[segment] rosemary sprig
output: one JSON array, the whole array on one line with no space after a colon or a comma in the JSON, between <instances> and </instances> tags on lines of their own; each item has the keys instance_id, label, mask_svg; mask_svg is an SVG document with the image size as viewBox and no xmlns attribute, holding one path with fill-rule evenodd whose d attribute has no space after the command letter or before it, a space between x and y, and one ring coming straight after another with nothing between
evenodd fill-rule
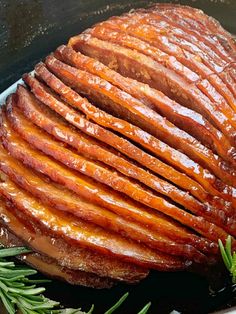
<instances>
[{"instance_id":1,"label":"rosemary sprig","mask_svg":"<svg viewBox=\"0 0 236 314\"><path fill-rule=\"evenodd\" d=\"M111 314L118 308L123 304L127 297L128 297L129 293L128 292L126 293L120 298L116 304L112 306L109 310L108 310L103 314Z\"/></svg>"},{"instance_id":2,"label":"rosemary sprig","mask_svg":"<svg viewBox=\"0 0 236 314\"><path fill-rule=\"evenodd\" d=\"M232 283L235 284L236 282L236 252L232 252L231 237L232 236L228 236L226 240L225 247L220 239L219 242L218 240L220 250L222 257L224 263L229 272L232 277Z\"/></svg>"},{"instance_id":3,"label":"rosemary sprig","mask_svg":"<svg viewBox=\"0 0 236 314\"><path fill-rule=\"evenodd\" d=\"M9 261L7 258L31 252L29 249L22 247L16 248L0 248L0 299L9 314L14 314L18 311L22 314L92 314L94 309L93 304L89 312L82 312L81 309L65 309L61 307L60 303L46 298L43 294L46 288L35 286L38 284L48 282L48 280L41 280L29 279L28 277L37 273L37 271L27 266L17 266L13 261ZM128 296L128 292L119 299L117 303L103 314L111 314L121 306ZM152 303L148 303L138 314L146 314Z\"/></svg>"}]
</instances>

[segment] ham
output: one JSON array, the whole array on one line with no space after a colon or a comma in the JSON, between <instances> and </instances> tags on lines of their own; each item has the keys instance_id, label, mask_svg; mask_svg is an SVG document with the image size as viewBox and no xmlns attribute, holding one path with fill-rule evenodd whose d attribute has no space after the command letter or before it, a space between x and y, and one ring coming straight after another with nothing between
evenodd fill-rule
<instances>
[{"instance_id":1,"label":"ham","mask_svg":"<svg viewBox=\"0 0 236 314\"><path fill-rule=\"evenodd\" d=\"M214 195L220 196L234 202L232 199L234 188L229 186L226 187L222 182L208 171L182 153L170 147L156 138L141 130L140 131L132 132L133 126L127 123L123 124L126 127L119 127L124 121L119 119L120 124L118 126L115 122L112 124L116 130L122 132L124 128L129 128L130 132L128 133L132 140L136 139L138 136L138 142L144 144L150 151L155 153L158 157L165 158L178 169L180 169L192 178L196 179L200 183L206 188L211 190ZM69 107L59 99L47 92L37 80L29 76L25 76L24 79L30 86L32 90L38 97L38 99L54 110L79 129L96 138L107 143L129 157L142 162L146 168L147 166L143 157L137 160L138 154L143 154L143 152L129 142L106 129L94 124L87 120L78 112ZM111 126L111 124L107 118L107 114L103 112L99 115L100 110L98 110L78 94L73 92L71 88L68 89L66 85L59 80L57 80L46 71L46 75L43 67L43 75L42 75L51 86L59 92L64 91L63 96L71 102L73 103L74 107L82 108L83 112L90 116L101 124L101 122L106 123L105 126ZM26 98L26 90L19 88L19 102ZM114 116L108 115L111 119ZM93 113L95 109L97 112Z\"/></svg>"},{"instance_id":2,"label":"ham","mask_svg":"<svg viewBox=\"0 0 236 314\"><path fill-rule=\"evenodd\" d=\"M4 142L5 146L7 147L12 156L20 160L24 161L24 163L39 170L48 176L55 181L65 185L69 189L75 192L80 193L78 181L71 171L67 171L61 167L56 167L55 164L45 157L42 157L43 155L29 149L24 143L19 147L17 147L17 142L12 140L11 144L5 141ZM165 234L165 225L162 227L163 222L160 219L160 225L156 227L158 227L158 232L151 231L147 229L131 223L127 226L125 228L128 232L131 231L132 237L140 242L143 242L150 246L154 248L162 248L166 253L168 250L168 244L171 249L168 253L176 255L178 250L180 254L184 254L185 248L184 246L175 244L175 243L161 234L163 228ZM189 251L195 251L190 247L186 247L188 250L187 255ZM23 154L21 149L25 149ZM125 231L123 228L123 233L125 236ZM28 152L30 155L26 156ZM176 233L178 230L176 227ZM131 228L129 231L129 226ZM196 251L196 256L198 255ZM71 180L74 179L74 182Z\"/></svg>"},{"instance_id":3,"label":"ham","mask_svg":"<svg viewBox=\"0 0 236 314\"><path fill-rule=\"evenodd\" d=\"M122 176L98 163L94 163L87 159L60 145L44 133L41 132L22 116L17 109L8 107L8 113L11 109L12 113L8 115L12 125L23 138L38 149L61 162L66 166L78 171L83 174L118 191L123 193L137 201L149 206L151 206L147 200L155 199L155 196L151 190L144 189L141 185L126 179L126 177ZM158 178L150 175L153 189L160 194L162 194L183 206L190 211L194 213L202 216L209 220L215 219L214 222L227 230L227 226L233 227L232 221L226 217L228 213L224 214L221 210L217 211L213 206L207 206L198 202L193 198L169 183ZM5 123L5 138L8 142L7 146L11 145L11 150L16 150L18 141L20 155L24 151L26 157L20 157L24 160L35 154L30 149L24 146L11 129L6 120ZM84 187L80 188L79 181L76 187L63 178L71 178L74 174L59 168L58 171L62 183L75 191L81 192ZM43 159L43 154L35 160L34 164L38 162L38 159ZM74 176L74 183L78 179ZM36 169L40 167L35 165ZM47 164L46 160L43 164ZM26 153L27 149L30 152Z\"/></svg>"},{"instance_id":4,"label":"ham","mask_svg":"<svg viewBox=\"0 0 236 314\"><path fill-rule=\"evenodd\" d=\"M193 136L222 157L228 160L229 158L225 152L229 151L231 148L229 143L226 138L205 119L199 114L173 101L157 90L151 88L147 85L131 79L122 76L118 73L107 67L100 62L86 56L66 46L61 46L56 51L55 55L66 63L101 77L141 101L150 108L156 111L165 117L176 126L193 135ZM152 56L156 58L157 54L156 50L144 42L140 42L135 38L125 34L118 34L118 38L126 36L125 38L128 42L127 46L133 49L141 49L150 54L150 51L153 51ZM109 29L107 33L112 40L116 40L116 37L112 31ZM183 66L179 66L179 70L182 70ZM165 65L167 61L165 56L164 60Z\"/></svg>"},{"instance_id":5,"label":"ham","mask_svg":"<svg viewBox=\"0 0 236 314\"><path fill-rule=\"evenodd\" d=\"M130 203L123 203L123 208L116 212L121 216L120 218L98 207L94 208L94 214L90 205L90 218L88 215L75 211L75 207L78 209L79 202L74 199L70 203L65 201L70 197L72 199L68 192L63 191L64 198L60 205L59 209L71 212L85 219L91 219L93 215L97 216L96 220L98 224L105 227L105 221L110 221L110 227L115 231L121 230L125 236L126 235L132 233L132 237L140 242L144 241L151 246L159 246L160 250L162 241L164 245L163 250L169 250L166 246L169 242L171 252L175 245L166 238L162 236L163 231L169 235L175 230L175 239L177 239L176 234L179 234L179 239L180 243L189 238L190 243L196 243L197 247L199 242L205 243L182 229L179 228L169 221L160 216L152 215L148 211L143 208L135 207ZM13 144L10 148L10 144L5 142L5 134L3 134L3 142L13 156L19 158L47 175L52 179L58 183L62 183L71 190L80 195L81 195L83 189L79 189L79 183L71 172L67 171L61 167L55 165L55 164L45 157L43 162L41 161L40 154L34 153L30 153L36 158L22 157L22 149L17 149L17 144L13 140ZM148 229L142 228L137 225L135 225L131 222L126 226L122 218L122 214L133 219L141 224L146 222L159 232L152 232ZM35 185L31 174L24 169L28 184L27 186L30 192L42 199L44 193L37 193L34 189ZM11 171L9 168L13 169L14 166L15 172L20 175L20 171L17 165L8 166L11 163L6 163L6 172L10 175ZM60 194L55 189L51 188L51 194L54 193L54 199L50 196L46 201L56 203L57 194ZM41 181L41 191L43 192L50 188ZM115 199L115 195L109 194L107 193L106 199ZM181 217L181 213L176 207L176 215ZM153 206L155 205L155 199L153 195L153 201L149 204ZM151 200L151 194L148 194L144 197ZM184 247L176 245L176 248L178 248L184 251ZM7 129L4 133L11 133L11 129ZM96 192L102 195L102 188ZM117 221L112 227L112 219ZM186 247L187 252L192 249L190 247ZM119 199L116 195L116 203L118 204ZM94 196L91 194L89 198L91 200ZM99 220L99 211L101 211L101 217ZM110 207L109 203L107 203L106 208ZM90 185L90 190L92 190L92 185ZM191 221L191 217L188 217L189 221ZM176 254L175 249L172 253ZM27 159L33 160L31 162L27 160ZM5 164L2 162L3 168ZM174 213L174 207L172 205L173 211ZM105 193L103 192L104 197L105 199ZM119 225L119 228L114 227Z\"/></svg>"},{"instance_id":6,"label":"ham","mask_svg":"<svg viewBox=\"0 0 236 314\"><path fill-rule=\"evenodd\" d=\"M192 56L181 45L188 37L192 38L192 41L185 44L185 48L190 49L193 41L199 43L195 38L188 35L183 37L181 30L174 28L166 22L162 14L161 16L156 12L147 12L145 11L136 15L131 14L123 17L120 27L116 17L114 24L112 19L107 22L99 24L90 30L89 33L98 38L110 41L119 45L139 51L151 57L162 64L166 67L171 69L180 74L183 78L189 82L196 82L196 86L213 101L217 100L218 103L222 103L227 108L227 102L235 111L235 98L231 92L229 87L225 85L219 76L213 74L215 73L210 65L204 66L204 61L209 59L207 53L211 54L213 50L202 50L197 47L192 48ZM121 28L130 25L124 23L132 23L134 21L145 24L144 27L150 27L159 33L152 37L152 41L155 37L155 43L149 43L133 36L127 35ZM174 50L168 52L172 55L165 54L169 51L164 52L158 48L160 48L166 47L166 41L171 39L169 37L173 39L171 43L173 46L173 40L177 42ZM156 48L156 38L163 38L164 44L160 47L160 43ZM205 80L207 84L201 84L201 79ZM217 60L213 60L213 65L217 65L219 67L217 64ZM222 64L222 70L226 65L227 64ZM199 44L204 44L201 40ZM180 64L175 65L176 61ZM220 57L219 61L223 61ZM181 34L180 38L177 37Z\"/></svg>"},{"instance_id":7,"label":"ham","mask_svg":"<svg viewBox=\"0 0 236 314\"><path fill-rule=\"evenodd\" d=\"M114 280L123 281L129 283L134 283L146 277L148 273L147 269L142 268L113 258L84 248L80 246L71 243L60 237L56 237L51 231L32 220L32 218L23 213L10 203L6 204L5 199L2 199L0 209L1 215L6 218L2 220L2 224L10 233L15 235L16 240L28 245L35 253L54 261L59 265L68 269L90 274L96 274L101 278L111 278ZM27 219L30 219L31 224L27 223ZM30 243L27 242L31 239Z\"/></svg>"},{"instance_id":8,"label":"ham","mask_svg":"<svg viewBox=\"0 0 236 314\"><path fill-rule=\"evenodd\" d=\"M159 35L160 39L163 38L163 40L168 40L172 45L177 46L181 49L182 53L178 58L184 62L182 63L188 62L185 58L187 56L193 56L192 63L189 62L189 67L192 68L196 68L196 71L202 74L208 75L215 72L219 67L223 67L227 64L213 49L209 49L204 40L199 41L194 35L190 33L185 31L185 28L179 28L176 23L172 23L169 19L164 17L164 15L159 13L158 10L141 10L137 12L137 16L141 19L143 24L146 24L152 27L154 26ZM202 66L199 64L202 63Z\"/></svg>"},{"instance_id":9,"label":"ham","mask_svg":"<svg viewBox=\"0 0 236 314\"><path fill-rule=\"evenodd\" d=\"M72 109L59 99L52 97L41 88L42 86L34 79L29 76L25 76L25 81L30 84L31 88L41 101L54 110L79 129L96 138L110 145L129 157L134 159L142 164L146 167L150 167L149 163L145 162L147 155L126 140L103 128L90 122L87 122L79 113L79 112ZM215 189L221 189L219 182L209 172L205 175L206 170L204 170L196 163L183 154L171 148L167 145L156 138L141 130L138 132L132 133L137 136L140 133L139 139L147 149L165 161L169 164L174 166L198 181L207 189L212 189L212 194ZM55 91L59 93L63 90L64 92L63 98L72 105L77 108L82 108L87 113L92 114L91 108L96 108L83 98L77 93L66 85L47 70L44 66L40 65L39 67L36 67L36 74L40 73L40 79L43 79ZM25 95L25 91L20 87L19 90L20 98L19 102L23 101L23 91ZM95 120L99 118L100 124L103 120L97 115L93 115ZM65 114L70 109L70 116ZM125 123L124 125L132 127L132 125ZM206 176L210 182L205 182ZM93 129L97 132L88 132ZM119 122L123 123L123 120L119 119ZM142 158L137 158L140 154ZM214 186L209 187L209 183ZM118 121L116 117L114 121ZM152 161L151 164L157 161ZM89 125L90 127L83 127ZM201 172L201 179L199 175ZM77 121L79 118L79 124ZM124 128L118 128L122 130Z\"/></svg>"},{"instance_id":10,"label":"ham","mask_svg":"<svg viewBox=\"0 0 236 314\"><path fill-rule=\"evenodd\" d=\"M196 85L184 82L181 76L163 66L163 65L142 53L96 38L87 32L71 40L70 44L76 49L76 45L79 45L81 52L92 57L97 59L106 65L124 75L150 85L152 87L161 91L171 98L177 101L181 104L201 114L223 133L231 142L234 147L235 143L235 115L231 107L224 103L220 103L220 108L217 108L219 104L209 99L205 93L198 89ZM148 37L148 32L144 32L144 29L140 29L140 34L146 38Z\"/></svg>"},{"instance_id":11,"label":"ham","mask_svg":"<svg viewBox=\"0 0 236 314\"><path fill-rule=\"evenodd\" d=\"M199 40L204 40L206 36L208 41L212 44L210 49L216 49L218 55L219 55L227 61L235 61L235 51L236 47L235 42L232 35L223 28L218 21L213 18L208 16L202 11L198 9L188 6L183 6L163 4L157 4L152 7L156 10L167 14L165 15L172 17L173 12L175 19L180 25L180 21L185 22L185 26L188 30L193 32L195 34L200 34Z\"/></svg>"},{"instance_id":12,"label":"ham","mask_svg":"<svg viewBox=\"0 0 236 314\"><path fill-rule=\"evenodd\" d=\"M110 233L101 228L97 227L95 228L93 224L90 224L78 219L75 220L73 216L61 214L60 215L49 207L44 206L31 196L17 187L12 181L7 178L0 185L0 194L6 198L23 211L39 220L41 224L50 228L58 235L63 235L68 238L73 242L80 243L82 247L88 248L110 256L117 257L122 260L133 263L144 267L162 270L182 269L189 265L189 262L184 262L178 259L165 254L159 253L148 248L127 240L119 235Z\"/></svg>"},{"instance_id":13,"label":"ham","mask_svg":"<svg viewBox=\"0 0 236 314\"><path fill-rule=\"evenodd\" d=\"M139 9L97 24L72 38L35 67L34 73L23 75L24 84L19 84L16 91L8 97L0 112L0 239L5 246L26 245L33 251L21 258L27 263L45 274L73 284L96 288L109 288L118 282L137 283L148 275L150 270L167 271L199 271L202 266L208 269L220 261L218 239L224 241L231 234L233 251L236 247L236 112L236 46L234 38L214 20L199 10L185 6L169 4L157 4L146 9Z\"/></svg>"},{"instance_id":14,"label":"ham","mask_svg":"<svg viewBox=\"0 0 236 314\"><path fill-rule=\"evenodd\" d=\"M201 165L209 169L221 179L234 186L236 183L236 172L225 164L209 150L186 133L182 131L148 107L128 94L123 92L107 81L83 71L77 70L60 62L52 57L48 57L46 63L52 71L66 82L69 86L74 87L76 91L81 92L86 95L96 103L102 109L101 113L98 109L96 122L101 121L100 115L103 115L105 121L106 117L111 121L111 117L107 117L104 113L105 109L109 113L115 116L126 120L159 139L165 142L172 147L181 151L193 160L197 162ZM121 132L120 129L125 132L126 128L117 126L119 122L113 124L116 131ZM141 144L140 138L137 142ZM85 109L81 109L85 114Z\"/></svg>"},{"instance_id":15,"label":"ham","mask_svg":"<svg viewBox=\"0 0 236 314\"><path fill-rule=\"evenodd\" d=\"M66 267L61 266L54 260L44 255L33 252L35 253L26 254L17 258L22 261L23 261L32 267L36 269L45 275L53 278L62 280L67 282L73 285L79 285L99 289L110 288L113 286L113 282L111 279L99 277L99 276L85 272L77 270L73 270ZM0 224L0 237L1 243L4 247L8 248L13 247L24 246L25 244L5 227L4 228L4 224ZM1 213L5 215L6 212L2 209L5 205L3 200L0 206ZM25 227L19 220L15 220L15 223L25 229ZM13 215L8 215L8 217L15 218L11 216Z\"/></svg>"},{"instance_id":16,"label":"ham","mask_svg":"<svg viewBox=\"0 0 236 314\"><path fill-rule=\"evenodd\" d=\"M25 102L18 102L17 104L27 117L34 123L60 141L67 144L81 154L95 161L101 162L128 177L136 180L155 190L157 189L156 176L138 166L120 154L117 157L116 151L89 137L79 131L74 129L48 108L38 102L27 101L27 107ZM150 169L172 182L176 185L187 191L201 201L209 204L218 209L223 209L230 213L230 208L227 208L227 203L224 203L222 198L212 197L203 190L201 186L183 174L168 166L164 163L150 156L148 160L150 165L154 165ZM22 123L18 123L15 118L13 126L18 133L22 134ZM11 108L15 108L9 100L7 108L10 109L7 111L9 119L11 120ZM27 140L29 141L29 136L27 136Z\"/></svg>"}]
</instances>

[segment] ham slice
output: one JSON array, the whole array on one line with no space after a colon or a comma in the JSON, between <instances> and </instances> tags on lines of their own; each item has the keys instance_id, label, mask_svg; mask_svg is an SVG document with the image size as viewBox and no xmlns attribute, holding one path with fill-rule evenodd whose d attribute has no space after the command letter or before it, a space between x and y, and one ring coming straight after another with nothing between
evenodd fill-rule
<instances>
[{"instance_id":1,"label":"ham slice","mask_svg":"<svg viewBox=\"0 0 236 314\"><path fill-rule=\"evenodd\" d=\"M221 67L221 71L227 64L227 62L212 49L211 49L205 44L204 40L199 41L196 37L182 29L172 25L168 19L163 18L163 14L160 14L157 9L153 11L151 10L146 11L144 10L137 13L138 17L141 18L143 23L155 28L158 33L158 37L161 39L162 38L181 49L181 55L176 55L177 59L183 60L183 64L188 63L191 70L195 68L195 69L203 78L210 75L212 73L217 73ZM185 57L188 57L189 61L186 61ZM214 80L211 80L214 87ZM190 63L190 57L192 58ZM218 91L221 92L220 88Z\"/></svg>"},{"instance_id":2,"label":"ham slice","mask_svg":"<svg viewBox=\"0 0 236 314\"><path fill-rule=\"evenodd\" d=\"M228 83L229 88L233 94L236 99L236 69L234 69L230 66L227 66L223 71L219 73L219 75L222 79Z\"/></svg>"},{"instance_id":3,"label":"ham slice","mask_svg":"<svg viewBox=\"0 0 236 314\"><path fill-rule=\"evenodd\" d=\"M186 35L182 30L172 26L168 21L155 11L139 10L133 13L127 14L120 17L115 17L111 18L107 21L97 25L90 31L94 36L103 39L107 36L107 31L104 38L101 38L105 28L121 31L127 33L131 36L149 44L164 53L168 55L171 60L175 59L179 64L179 68L178 73L190 82L195 82L200 78L199 75L209 75L215 72L214 71L215 67L223 67L227 64L212 51L207 55L205 51L202 50L191 35ZM145 54L149 54L145 50L137 49ZM147 37L143 36L142 32L149 35ZM186 75L190 70L191 72L191 76ZM204 44L201 40L200 46L204 46ZM183 71L179 70L182 65Z\"/></svg>"},{"instance_id":4,"label":"ham slice","mask_svg":"<svg viewBox=\"0 0 236 314\"><path fill-rule=\"evenodd\" d=\"M120 151L122 153L148 167L149 163L144 161L148 156L136 147L123 138L117 136L113 133L93 123L87 121L79 112L72 109L59 99L47 92L37 80L29 76L25 76L24 79L30 86L35 95L38 95L38 99L62 116L69 122L84 132L106 143ZM198 181L202 184L205 189L211 190L213 194L215 189L221 189L219 180L215 179L208 171L204 170L196 163L183 154L176 150L174 150L164 143L155 138L146 132L141 130L138 132L131 133L137 136L141 133L139 139L146 148L157 156L163 159L169 164L174 166ZM55 91L59 93L63 90L64 91L63 96L67 102L77 108L81 108L88 114L92 115L93 111L90 110L97 107L91 105L87 100L83 98L77 93L66 85L47 70L44 66L40 65L39 67L36 67L36 73L40 75L40 79L43 79ZM20 102L23 101L23 94L26 99L26 91L19 87ZM99 119L100 124L103 121L99 115L93 115L94 119ZM109 123L110 128L112 126L116 127L115 123ZM132 127L132 125L125 123L124 125ZM123 120L119 119L119 123L123 123ZM66 115L69 109L70 115ZM94 128L97 132L91 132ZM138 158L140 154L143 158ZM117 129L121 130L124 128L116 128ZM206 178L211 179L207 182ZM155 160L150 163L154 164ZM118 121L116 117L114 121ZM108 115L104 113L106 117Z\"/></svg>"},{"instance_id":5,"label":"ham slice","mask_svg":"<svg viewBox=\"0 0 236 314\"><path fill-rule=\"evenodd\" d=\"M147 24L151 27L155 27L155 31L158 31L157 36L165 39L164 43L164 47L166 47L166 41L171 40L171 44L173 45L173 39L176 43L175 50L171 53L180 61L182 61L182 68L186 65L194 71L194 70L204 78L208 80L208 84L203 87L199 84L198 87L204 92L207 86L207 93L213 94L213 88L216 89L213 95L220 94L224 97L221 97L221 102L225 103L226 99L232 108L235 109L235 99L231 93L228 86L226 84L226 87L218 75L212 76L215 65L217 69L221 66L216 64L220 61L222 70L226 64L222 62L222 58L220 58L214 53L214 60L204 66L204 62L210 59L209 53L211 55L213 51L212 49L207 49L204 45L203 41L199 41L190 35L189 34L183 37L184 34L182 30L174 28L159 14L155 10L155 13L149 10L147 14L146 10L136 16L136 20L142 18L142 22ZM151 49L137 49L146 54ZM195 46L196 42L199 47L203 45L202 50ZM182 70L182 77L186 71ZM112 39L116 36L109 35ZM181 49L177 54L177 48ZM193 54L189 56L189 50ZM129 15L128 20L132 20L135 18L131 19ZM122 40L119 44L123 44ZM104 35L102 39L105 39ZM99 24L96 29L100 26ZM103 32L104 34L104 27Z\"/></svg>"},{"instance_id":6,"label":"ham slice","mask_svg":"<svg viewBox=\"0 0 236 314\"><path fill-rule=\"evenodd\" d=\"M180 22L180 12L177 10L169 10L169 14L167 16L162 9L158 9L158 6L156 6L147 10L137 10L140 12L148 19L149 19L150 25L155 25L160 33L162 33L170 38L171 42L178 44L186 50L201 57L202 64L203 63L210 68L213 68L219 71L219 67L227 64L228 58L227 54L223 54L219 55L218 51L215 51L215 47L205 34L201 34L201 40L199 40L199 33L197 33L188 28L188 23L182 18ZM165 26L166 32L163 31Z\"/></svg>"},{"instance_id":7,"label":"ham slice","mask_svg":"<svg viewBox=\"0 0 236 314\"><path fill-rule=\"evenodd\" d=\"M44 255L35 252L20 256L18 258L47 276L51 276L53 278L62 280L67 282L73 285L80 285L92 288L102 289L107 288L111 288L113 285L113 281L107 278L103 278L96 275L77 270L73 270L66 267L61 266L54 260ZM26 244L20 240L5 227L4 228L4 224L0 224L0 238L1 244L5 247L14 247L23 246ZM1 209L5 206L4 202L1 202L0 209L2 214L6 212ZM24 229L24 225L21 225L20 220L14 221Z\"/></svg>"},{"instance_id":8,"label":"ham slice","mask_svg":"<svg viewBox=\"0 0 236 314\"><path fill-rule=\"evenodd\" d=\"M100 278L104 278L108 277L113 279L130 283L135 283L146 277L148 273L147 269L142 268L129 263L123 262L117 259L92 251L71 243L62 238L58 237L49 230L38 224L29 217L23 213L10 203L6 203L5 199L1 199L0 211L3 218L2 225L7 227L8 232L10 232L15 235L19 241L30 247L33 251L41 256L45 257L57 262L57 264L68 269L90 274L97 274Z\"/></svg>"}]
</instances>

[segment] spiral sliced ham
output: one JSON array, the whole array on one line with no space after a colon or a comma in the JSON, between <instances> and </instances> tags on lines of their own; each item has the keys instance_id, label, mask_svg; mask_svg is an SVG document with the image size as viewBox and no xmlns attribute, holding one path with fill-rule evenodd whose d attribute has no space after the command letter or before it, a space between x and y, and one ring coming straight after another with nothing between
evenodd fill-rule
<instances>
[{"instance_id":1,"label":"spiral sliced ham","mask_svg":"<svg viewBox=\"0 0 236 314\"><path fill-rule=\"evenodd\" d=\"M155 195L150 190L144 189L140 185L136 184L122 176L98 163L94 163L70 150L60 146L60 145L44 133L43 134L20 114L20 112L15 108L8 106L8 115L11 123L18 133L32 145L42 151L46 154L53 157L67 166L84 174L93 179L129 196L135 200L151 207L155 202ZM205 206L179 189L165 181L161 180L154 176L150 176L153 189L158 192L168 197L179 204L184 206L195 214L200 213L211 221L212 219L218 224L227 230L227 226L232 227L232 220L226 221L226 215L221 210L217 211L212 205ZM28 163L27 158L34 155L34 152L17 138L16 134L12 131L5 120L5 131L3 135L4 143L11 152L16 151L18 144L18 149L22 156L22 160ZM75 192L80 193L84 190L79 179L74 176L74 180L69 180L74 174L59 166L56 172L55 164L48 159L48 163L50 162L54 171L58 174L55 180L67 186ZM32 161L36 168L43 168L46 174L48 169L45 169L44 162L37 161L39 158L35 158L35 161ZM107 193L100 184L100 189L101 193ZM169 229L173 231L173 224ZM163 231L168 231L165 226ZM160 203L159 208L163 207ZM43 154L40 158L43 160ZM92 194L87 197L93 197ZM117 201L120 199L117 196ZM89 186L91 190L92 185ZM47 160L45 156L45 162ZM160 229L160 224L158 228Z\"/></svg>"},{"instance_id":2,"label":"spiral sliced ham","mask_svg":"<svg viewBox=\"0 0 236 314\"><path fill-rule=\"evenodd\" d=\"M22 77L26 86L20 84L14 94L10 95L1 110L0 133L0 241L6 246L26 245L34 251L24 256L23 260L47 275L75 284L98 288L108 288L119 282L136 283L146 277L150 270L166 271L197 270L199 266L209 267L219 261L218 239L224 240L231 234L233 247L236 248L236 91L236 46L234 38L215 21L199 10L184 6L169 4L158 4L147 9L139 9L97 24L83 33L75 36L36 66L34 75L26 74Z\"/></svg>"},{"instance_id":3,"label":"spiral sliced ham","mask_svg":"<svg viewBox=\"0 0 236 314\"><path fill-rule=\"evenodd\" d=\"M70 44L76 48L77 40L81 52L95 58L124 75L138 80L151 86L161 91L171 98L179 102L183 105L199 113L223 133L230 141L233 146L235 145L235 115L233 110L227 103L223 102L214 94L214 98L209 98L211 87L206 85L202 79L197 84L201 85L201 89L194 83L186 82L181 76L150 57L136 50L132 50L110 42L93 37L89 32L78 36L71 40ZM143 28L139 31L146 38L148 34L144 33Z\"/></svg>"},{"instance_id":4,"label":"spiral sliced ham","mask_svg":"<svg viewBox=\"0 0 236 314\"><path fill-rule=\"evenodd\" d=\"M167 97L162 93L157 90L150 88L149 86L122 76L118 73L112 70L96 60L88 57L75 51L69 47L65 46L61 46L56 51L56 56L73 66L86 70L93 74L98 75L140 100L145 104L162 115L167 117L167 119L180 128L191 134L215 151L214 144L215 142L219 142L219 155L221 151L225 157L225 151L227 151L227 147L222 147L222 134L218 131L205 119L197 113L180 105ZM152 55L156 58L158 54L155 48L143 42L141 42L137 39L123 33L118 35L118 37L122 36L122 38L126 39L127 45L133 49L145 49L146 52L150 54L150 51L153 51ZM116 38L110 29L108 32L112 39ZM167 63L166 55L163 62ZM228 145L227 140L223 145ZM179 66L178 68L182 69L183 67Z\"/></svg>"},{"instance_id":5,"label":"spiral sliced ham","mask_svg":"<svg viewBox=\"0 0 236 314\"><path fill-rule=\"evenodd\" d=\"M23 77L30 86L35 95L37 95L39 100L58 113L69 122L88 135L108 144L123 154L139 163L162 176L166 176L162 173L160 174L160 163L157 159L153 159L152 156L145 153L146 150L165 161L167 165L169 164L187 174L191 177L196 179L208 192L214 195L221 195L218 193L228 194L228 190L217 178L208 171L182 153L170 147L161 141L140 129L125 121L109 115L112 119L112 125L107 118L109 116L104 112L99 111L94 113L91 109L97 108L93 106L72 89L59 80L51 73L46 68L41 64L35 68L38 76L48 84L52 89L60 94L64 89L63 97L76 108L82 107L85 113L107 126L109 123L109 128L122 131L128 127L128 134L131 140L139 139L146 149L145 151L141 150L123 137L119 137L115 134L104 128L91 122L78 112L69 107L63 102L45 89L45 87L36 79L28 75ZM26 100L30 98L25 89L20 86L18 90L19 100L19 106L28 112L28 108ZM223 195L228 199L231 197ZM68 110L71 115L68 115ZM232 196L233 193L229 192ZM105 117L105 119L100 119Z\"/></svg>"}]
</instances>

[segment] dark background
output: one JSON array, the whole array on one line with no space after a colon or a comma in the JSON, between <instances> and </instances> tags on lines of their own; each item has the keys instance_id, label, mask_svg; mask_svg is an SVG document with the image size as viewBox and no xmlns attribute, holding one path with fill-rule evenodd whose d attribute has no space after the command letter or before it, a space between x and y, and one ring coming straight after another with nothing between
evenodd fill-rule
<instances>
[{"instance_id":1,"label":"dark background","mask_svg":"<svg viewBox=\"0 0 236 314\"><path fill-rule=\"evenodd\" d=\"M96 0L85 1L77 0L52 1L34 0L25 0L21 1L13 0L0 1L0 93L21 77L23 73L32 70L35 64L62 43L66 43L71 36L79 33L91 25L112 15L117 15L132 8L148 5L151 1L129 0L114 1ZM130 291L130 296L118 313L128 314L137 313L148 301L152 301L152 307L149 313L169 313L174 309L183 313L200 314L209 312L235 303L230 289L222 291L215 297L209 296L209 282L203 277L188 273L167 274L163 273L154 273L137 286L129 286L121 285L110 290L103 290L99 291L78 287L74 287L55 281L48 286L48 293L50 297L57 299L68 306L81 306L83 310L88 310L93 302L95 306L95 314L103 313L110 306L126 291ZM236 34L236 0L227 1L207 0L195 1L172 1L198 7L220 20L225 28Z\"/></svg>"},{"instance_id":2,"label":"dark background","mask_svg":"<svg viewBox=\"0 0 236 314\"><path fill-rule=\"evenodd\" d=\"M5 89L21 77L24 72L30 71L37 62L62 43L66 43L69 37L78 33L95 23L112 15L116 15L135 7L143 7L152 1L130 0L71 0L0 0L0 92ZM193 1L171 1L185 4L189 4L204 9L206 12L215 17L230 31L236 33L236 0L201 0Z\"/></svg>"}]
</instances>

